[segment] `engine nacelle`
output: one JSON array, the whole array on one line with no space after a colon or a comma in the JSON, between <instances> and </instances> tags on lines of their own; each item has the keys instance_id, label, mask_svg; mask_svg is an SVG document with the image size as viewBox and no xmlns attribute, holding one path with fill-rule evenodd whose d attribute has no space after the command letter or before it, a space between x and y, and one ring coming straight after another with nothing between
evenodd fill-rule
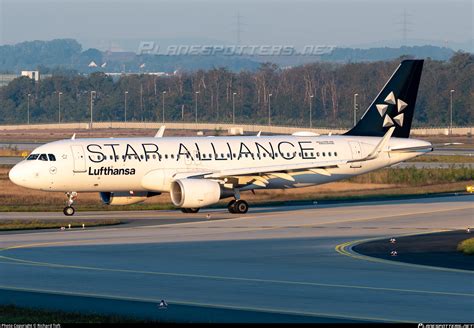
<instances>
[{"instance_id":1,"label":"engine nacelle","mask_svg":"<svg viewBox=\"0 0 474 328\"><path fill-rule=\"evenodd\" d=\"M158 195L161 193L143 192L136 192L132 194L128 192L100 192L100 196L103 203L107 205L129 205L139 203L145 201L147 198Z\"/></svg>"},{"instance_id":2,"label":"engine nacelle","mask_svg":"<svg viewBox=\"0 0 474 328\"><path fill-rule=\"evenodd\" d=\"M223 191L219 183L215 181L200 179L179 179L172 182L171 185L170 195L172 201L175 206L185 208L199 208L217 203L222 198L230 196L230 191L228 192Z\"/></svg>"}]
</instances>

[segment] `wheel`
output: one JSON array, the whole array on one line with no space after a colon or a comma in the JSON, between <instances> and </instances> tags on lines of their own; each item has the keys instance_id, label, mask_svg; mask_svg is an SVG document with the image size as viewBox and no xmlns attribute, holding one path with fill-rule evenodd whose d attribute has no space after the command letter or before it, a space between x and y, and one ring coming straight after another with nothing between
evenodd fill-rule
<instances>
[{"instance_id":1,"label":"wheel","mask_svg":"<svg viewBox=\"0 0 474 328\"><path fill-rule=\"evenodd\" d=\"M234 199L230 201L227 206L229 212L234 214L235 212L236 214L234 206L236 202L236 200Z\"/></svg>"},{"instance_id":2,"label":"wheel","mask_svg":"<svg viewBox=\"0 0 474 328\"><path fill-rule=\"evenodd\" d=\"M247 202L243 200L237 200L233 207L236 213L243 214L247 213L249 207Z\"/></svg>"},{"instance_id":3,"label":"wheel","mask_svg":"<svg viewBox=\"0 0 474 328\"><path fill-rule=\"evenodd\" d=\"M196 213L201 209L199 208L181 208L181 211L184 213Z\"/></svg>"},{"instance_id":4,"label":"wheel","mask_svg":"<svg viewBox=\"0 0 474 328\"><path fill-rule=\"evenodd\" d=\"M63 210L64 215L69 216L70 216L74 215L75 211L75 209L71 206L66 206Z\"/></svg>"}]
</instances>

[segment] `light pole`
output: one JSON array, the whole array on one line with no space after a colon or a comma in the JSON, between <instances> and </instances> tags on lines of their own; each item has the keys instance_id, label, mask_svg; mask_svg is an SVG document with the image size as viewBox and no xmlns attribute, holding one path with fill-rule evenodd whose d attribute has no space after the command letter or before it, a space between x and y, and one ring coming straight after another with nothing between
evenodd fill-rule
<instances>
[{"instance_id":1,"label":"light pole","mask_svg":"<svg viewBox=\"0 0 474 328\"><path fill-rule=\"evenodd\" d=\"M233 119L232 120L233 124L235 124L235 95L238 93L234 92L233 95L232 99L233 101L233 111L232 115Z\"/></svg>"},{"instance_id":2,"label":"light pole","mask_svg":"<svg viewBox=\"0 0 474 328\"><path fill-rule=\"evenodd\" d=\"M452 135L452 126L453 110L453 94L455 90L453 89L451 89L450 92L450 123L449 134Z\"/></svg>"},{"instance_id":3,"label":"light pole","mask_svg":"<svg viewBox=\"0 0 474 328\"><path fill-rule=\"evenodd\" d=\"M310 128L312 128L312 103L314 96L315 95L310 95L309 114Z\"/></svg>"},{"instance_id":4,"label":"light pole","mask_svg":"<svg viewBox=\"0 0 474 328\"><path fill-rule=\"evenodd\" d=\"M27 123L29 126L30 122L30 100L31 94L27 94L27 99L28 97L27 104Z\"/></svg>"},{"instance_id":5,"label":"light pole","mask_svg":"<svg viewBox=\"0 0 474 328\"><path fill-rule=\"evenodd\" d=\"M271 123L271 100L272 94L271 92L268 96L268 124L270 127Z\"/></svg>"},{"instance_id":6,"label":"light pole","mask_svg":"<svg viewBox=\"0 0 474 328\"><path fill-rule=\"evenodd\" d=\"M195 93L195 121L197 124L198 120L198 107L197 103L198 99L198 94L201 92L197 91Z\"/></svg>"},{"instance_id":7,"label":"light pole","mask_svg":"<svg viewBox=\"0 0 474 328\"><path fill-rule=\"evenodd\" d=\"M127 99L128 91L125 91L124 94L124 121L126 124L127 120Z\"/></svg>"},{"instance_id":8,"label":"light pole","mask_svg":"<svg viewBox=\"0 0 474 328\"><path fill-rule=\"evenodd\" d=\"M143 107L144 109L143 102L143 86L144 85L140 84L140 103L141 119L142 123L143 121L144 116Z\"/></svg>"},{"instance_id":9,"label":"light pole","mask_svg":"<svg viewBox=\"0 0 474 328\"><path fill-rule=\"evenodd\" d=\"M165 123L165 96L167 92L165 91L163 91L162 94L162 111L163 119L163 123Z\"/></svg>"},{"instance_id":10,"label":"light pole","mask_svg":"<svg viewBox=\"0 0 474 328\"><path fill-rule=\"evenodd\" d=\"M90 127L92 130L93 122L93 97L95 97L96 91L90 91Z\"/></svg>"},{"instance_id":11,"label":"light pole","mask_svg":"<svg viewBox=\"0 0 474 328\"><path fill-rule=\"evenodd\" d=\"M58 92L58 122L60 125L61 121L61 95L63 94L62 92Z\"/></svg>"},{"instance_id":12,"label":"light pole","mask_svg":"<svg viewBox=\"0 0 474 328\"><path fill-rule=\"evenodd\" d=\"M356 125L357 121L357 98L358 94L356 92L354 95L354 119L353 117L354 123L353 121L354 126Z\"/></svg>"}]
</instances>

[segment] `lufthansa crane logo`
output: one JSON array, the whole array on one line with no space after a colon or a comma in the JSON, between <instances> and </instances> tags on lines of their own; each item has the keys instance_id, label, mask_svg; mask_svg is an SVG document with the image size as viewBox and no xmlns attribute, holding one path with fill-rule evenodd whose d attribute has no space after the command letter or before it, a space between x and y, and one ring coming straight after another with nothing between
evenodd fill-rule
<instances>
[{"instance_id":1,"label":"lufthansa crane logo","mask_svg":"<svg viewBox=\"0 0 474 328\"><path fill-rule=\"evenodd\" d=\"M409 105L401 99L396 99L394 92L392 90L385 99L383 104L376 104L376 107L382 118L384 116L383 127L390 127L395 125L395 124L401 127L403 126L404 117L404 113L402 111ZM397 105L397 116L391 117L387 114L387 110L389 105Z\"/></svg>"}]
</instances>

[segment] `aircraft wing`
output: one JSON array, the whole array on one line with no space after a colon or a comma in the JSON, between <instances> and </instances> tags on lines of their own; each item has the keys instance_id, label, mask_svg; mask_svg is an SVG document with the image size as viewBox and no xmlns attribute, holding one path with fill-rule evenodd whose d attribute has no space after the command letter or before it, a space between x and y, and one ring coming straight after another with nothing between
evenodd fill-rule
<instances>
[{"instance_id":1,"label":"aircraft wing","mask_svg":"<svg viewBox=\"0 0 474 328\"><path fill-rule=\"evenodd\" d=\"M262 177L262 175L269 176L269 175L281 178L290 181L294 181L294 178L288 173L308 170L314 173L330 176L331 174L325 169L340 165L347 164L347 160L335 160L333 161L300 163L280 165L272 165L260 167L253 167L230 169L226 169L210 172L185 172L179 173L174 176L174 179L185 178L198 178L211 179L238 178L243 176L247 176L249 181L258 185L262 184L266 184L266 179Z\"/></svg>"},{"instance_id":2,"label":"aircraft wing","mask_svg":"<svg viewBox=\"0 0 474 328\"><path fill-rule=\"evenodd\" d=\"M232 176L251 175L257 175L263 173L277 173L281 172L286 173L294 171L317 169L323 169L340 165L347 163L347 161L337 160L336 161L314 162L280 165L272 165L261 167L238 168L236 169L226 169L217 171L203 176L206 178L220 178Z\"/></svg>"}]
</instances>

